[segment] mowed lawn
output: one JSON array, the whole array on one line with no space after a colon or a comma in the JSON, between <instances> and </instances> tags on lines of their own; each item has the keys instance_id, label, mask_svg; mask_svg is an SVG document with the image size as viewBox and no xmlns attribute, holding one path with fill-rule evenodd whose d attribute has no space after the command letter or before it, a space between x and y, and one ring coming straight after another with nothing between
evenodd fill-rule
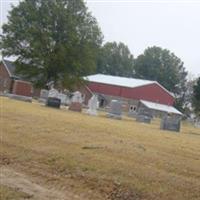
<instances>
[{"instance_id":1,"label":"mowed lawn","mask_svg":"<svg viewBox=\"0 0 200 200\"><path fill-rule=\"evenodd\" d=\"M159 130L159 121L155 120L150 124L137 123L134 119L126 117L122 120L107 119L104 113L97 117L89 116L84 113L79 113L68 111L65 107L59 110L46 107L35 102L27 103L13 100L0 96L1 112L0 126L1 134L1 145L0 149L1 163L1 167L7 167L27 175L39 184L45 184L48 188L63 192L69 190L76 194L83 199L89 199L94 200L98 199L157 200L195 200L200 199L200 130L189 125L182 123L181 133L177 133Z\"/></svg>"}]
</instances>

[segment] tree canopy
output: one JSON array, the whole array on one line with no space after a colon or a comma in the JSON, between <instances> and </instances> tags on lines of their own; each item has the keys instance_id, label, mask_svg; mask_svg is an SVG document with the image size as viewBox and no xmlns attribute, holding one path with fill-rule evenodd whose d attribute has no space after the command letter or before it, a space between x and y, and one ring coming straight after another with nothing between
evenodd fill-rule
<instances>
[{"instance_id":1,"label":"tree canopy","mask_svg":"<svg viewBox=\"0 0 200 200\"><path fill-rule=\"evenodd\" d=\"M18 73L22 74L38 86L43 87L48 81L53 81L57 84L68 86L79 80L80 76L86 75L90 72L95 70L96 64L96 57L102 42L102 34L95 18L89 12L83 0L55 0L51 1L37 0L25 0L20 2L18 6L12 8L12 9L9 13L8 22L2 26L3 33L0 37L0 49L2 52L3 56L17 56L16 64Z\"/></svg>"},{"instance_id":2,"label":"tree canopy","mask_svg":"<svg viewBox=\"0 0 200 200\"><path fill-rule=\"evenodd\" d=\"M134 61L133 56L130 52L129 48L124 44L120 42L121 43L112 42L108 42L104 44L104 45L101 49L99 55L97 59L97 73L107 74L112 75L128 77L132 77L133 75L134 70L133 67Z\"/></svg>"},{"instance_id":3,"label":"tree canopy","mask_svg":"<svg viewBox=\"0 0 200 200\"><path fill-rule=\"evenodd\" d=\"M192 100L193 104L194 110L198 117L200 117L200 76L197 80L196 84L193 86L193 102Z\"/></svg>"},{"instance_id":4,"label":"tree canopy","mask_svg":"<svg viewBox=\"0 0 200 200\"><path fill-rule=\"evenodd\" d=\"M165 88L174 93L181 94L181 93L185 88L186 79L187 73L180 58L179 58L168 50L167 49L163 49L159 47L153 46L155 47L150 47L146 49L142 55L138 56L136 60L135 61L135 68L136 76L140 78L143 78L151 80L155 80L162 84Z\"/></svg>"}]
</instances>

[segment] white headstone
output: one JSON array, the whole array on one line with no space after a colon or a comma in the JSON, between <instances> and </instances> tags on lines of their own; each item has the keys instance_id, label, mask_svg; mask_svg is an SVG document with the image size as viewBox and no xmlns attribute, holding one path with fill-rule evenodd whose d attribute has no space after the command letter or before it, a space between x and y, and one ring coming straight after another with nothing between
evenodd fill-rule
<instances>
[{"instance_id":1,"label":"white headstone","mask_svg":"<svg viewBox=\"0 0 200 200\"><path fill-rule=\"evenodd\" d=\"M80 103L80 105L83 101L81 93L78 91L77 91L73 93L72 102L73 103Z\"/></svg>"},{"instance_id":2,"label":"white headstone","mask_svg":"<svg viewBox=\"0 0 200 200\"><path fill-rule=\"evenodd\" d=\"M57 95L57 99L58 97L61 101L61 104L66 104L67 100L67 95L60 93L58 93Z\"/></svg>"},{"instance_id":3,"label":"white headstone","mask_svg":"<svg viewBox=\"0 0 200 200\"><path fill-rule=\"evenodd\" d=\"M88 104L89 109L87 111L88 114L93 115L97 115L97 110L99 106L99 104L98 99L96 95L94 95L90 98L92 99L89 99Z\"/></svg>"},{"instance_id":4,"label":"white headstone","mask_svg":"<svg viewBox=\"0 0 200 200\"><path fill-rule=\"evenodd\" d=\"M58 90L57 90L53 88L49 90L49 92L48 97L57 98L59 93Z\"/></svg>"}]
</instances>

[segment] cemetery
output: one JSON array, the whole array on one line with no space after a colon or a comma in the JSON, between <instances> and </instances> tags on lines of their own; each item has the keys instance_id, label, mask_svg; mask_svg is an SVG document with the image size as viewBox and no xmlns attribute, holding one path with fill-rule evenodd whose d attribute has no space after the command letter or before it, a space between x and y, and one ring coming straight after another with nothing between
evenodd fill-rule
<instances>
[{"instance_id":1,"label":"cemetery","mask_svg":"<svg viewBox=\"0 0 200 200\"><path fill-rule=\"evenodd\" d=\"M65 0L1 0L0 66L0 199L5 200L137 200L200 200L200 96L199 57L199 25L190 23L200 19L199 10L197 4L189 6L178 6L182 2L150 2L121 1Z\"/></svg>"},{"instance_id":2,"label":"cemetery","mask_svg":"<svg viewBox=\"0 0 200 200\"><path fill-rule=\"evenodd\" d=\"M153 118L145 110L141 110L140 115L148 115L151 120L150 124L145 122L139 124L135 118L124 116L121 112L121 103L115 100L108 112L102 112L98 111L98 104L97 97L93 96L89 102L89 106L82 109L82 113L71 110L68 110L66 106L60 105L60 109L53 109L40 102L35 100L31 103L16 100L5 97L0 97L2 113L2 118L0 125L3 129L4 134L1 144L1 153L3 166L10 169L14 166L15 170L25 173L28 178L33 181L31 177L35 177L39 183L47 188L50 183L54 190L58 189L63 195L67 195L72 192L78 195L84 194L85 199L96 199L103 200L112 194L114 199L119 195L129 194L130 199L135 195L143 196L148 199L180 199L184 200L193 199L198 199L200 194L198 189L199 183L199 147L200 133L199 129L184 122L181 123L180 134L174 134L170 131L160 130L161 119ZM80 94L76 92L77 96L73 98L73 103L80 103ZM137 191L136 195L130 191ZM191 172L189 174L185 173L186 170Z\"/></svg>"},{"instance_id":3,"label":"cemetery","mask_svg":"<svg viewBox=\"0 0 200 200\"><path fill-rule=\"evenodd\" d=\"M116 119L122 120L122 116L135 118L134 119L138 122L150 124L154 117L159 117L162 119L160 123L160 129L165 130L180 132L181 125L181 121L182 113L177 110L173 107L151 102L140 100L137 108L133 110L135 112L129 113L131 112L125 113L123 111L123 102L119 100L115 100L113 99L107 107L107 109L100 110L107 113L106 117ZM38 100L39 103L42 103L49 107L58 108L62 105L67 106L69 110L77 112L82 112L82 111L90 115L97 116L99 111L100 105L98 95L94 94L93 93L86 106L84 103L84 97L80 91L76 91L72 93L64 94L59 92L51 85L49 90L42 89L40 93L40 97ZM171 118L167 117L167 115L171 115ZM88 110L83 111L83 108Z\"/></svg>"}]
</instances>

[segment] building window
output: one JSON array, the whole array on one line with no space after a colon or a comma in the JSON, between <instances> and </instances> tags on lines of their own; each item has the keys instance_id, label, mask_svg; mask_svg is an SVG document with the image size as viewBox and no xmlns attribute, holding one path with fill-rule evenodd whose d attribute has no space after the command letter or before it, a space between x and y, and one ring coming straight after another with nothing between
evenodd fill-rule
<instances>
[{"instance_id":1,"label":"building window","mask_svg":"<svg viewBox=\"0 0 200 200\"><path fill-rule=\"evenodd\" d=\"M130 105L129 111L132 112L136 112L137 107L133 105Z\"/></svg>"}]
</instances>

